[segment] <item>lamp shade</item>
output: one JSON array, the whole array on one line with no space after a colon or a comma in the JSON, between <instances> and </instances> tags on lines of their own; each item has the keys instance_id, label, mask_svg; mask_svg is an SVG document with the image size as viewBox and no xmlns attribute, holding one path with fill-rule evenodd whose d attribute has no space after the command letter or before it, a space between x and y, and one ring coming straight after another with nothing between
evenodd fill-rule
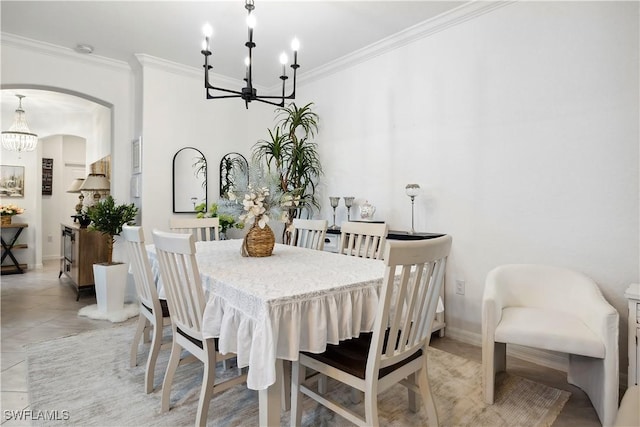
<instances>
[{"instance_id":1,"label":"lamp shade","mask_svg":"<svg viewBox=\"0 0 640 427\"><path fill-rule=\"evenodd\" d=\"M80 191L99 191L110 190L110 183L104 174L89 174L80 187Z\"/></svg>"},{"instance_id":2,"label":"lamp shade","mask_svg":"<svg viewBox=\"0 0 640 427\"><path fill-rule=\"evenodd\" d=\"M69 193L80 193L81 191L81 187L84 183L84 179L82 178L76 178L72 183L67 191Z\"/></svg>"},{"instance_id":3,"label":"lamp shade","mask_svg":"<svg viewBox=\"0 0 640 427\"><path fill-rule=\"evenodd\" d=\"M420 190L420 186L417 184L407 184L405 188L406 190L406 194L410 197L414 197L418 195Z\"/></svg>"}]
</instances>

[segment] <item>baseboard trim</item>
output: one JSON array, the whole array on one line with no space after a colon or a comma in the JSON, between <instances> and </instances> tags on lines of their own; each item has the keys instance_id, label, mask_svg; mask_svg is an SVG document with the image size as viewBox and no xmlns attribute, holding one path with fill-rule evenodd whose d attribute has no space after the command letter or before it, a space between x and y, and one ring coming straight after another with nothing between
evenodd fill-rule
<instances>
[{"instance_id":1,"label":"baseboard trim","mask_svg":"<svg viewBox=\"0 0 640 427\"><path fill-rule=\"evenodd\" d=\"M568 371L568 354L547 351L516 345L509 345L507 348L507 355L532 363L554 369L564 372ZM445 328L445 336L458 341L480 347L482 346L482 339L481 334L474 333L469 331L449 326ZM628 374L620 369L619 378L619 385L621 390L627 389L628 383Z\"/></svg>"}]
</instances>

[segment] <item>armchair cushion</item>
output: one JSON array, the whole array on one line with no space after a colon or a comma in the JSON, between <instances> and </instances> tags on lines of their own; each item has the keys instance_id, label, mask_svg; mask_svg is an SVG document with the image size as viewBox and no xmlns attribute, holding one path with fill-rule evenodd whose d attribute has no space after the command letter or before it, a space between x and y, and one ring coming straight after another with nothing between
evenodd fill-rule
<instances>
[{"instance_id":1,"label":"armchair cushion","mask_svg":"<svg viewBox=\"0 0 640 427\"><path fill-rule=\"evenodd\" d=\"M605 357L605 349L603 341L579 319L574 316L554 310L531 307L507 307L502 310L502 317L495 330L495 341L523 345L548 350L582 355L601 359Z\"/></svg>"}]
</instances>

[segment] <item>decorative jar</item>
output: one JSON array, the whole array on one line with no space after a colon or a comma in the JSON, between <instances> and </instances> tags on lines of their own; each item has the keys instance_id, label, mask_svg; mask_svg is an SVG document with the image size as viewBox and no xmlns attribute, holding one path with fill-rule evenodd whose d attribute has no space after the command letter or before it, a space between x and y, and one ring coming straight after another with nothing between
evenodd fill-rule
<instances>
[{"instance_id":1,"label":"decorative jar","mask_svg":"<svg viewBox=\"0 0 640 427\"><path fill-rule=\"evenodd\" d=\"M372 205L367 201L366 200L364 204L360 206L360 216L362 220L372 220L376 209L375 206Z\"/></svg>"}]
</instances>

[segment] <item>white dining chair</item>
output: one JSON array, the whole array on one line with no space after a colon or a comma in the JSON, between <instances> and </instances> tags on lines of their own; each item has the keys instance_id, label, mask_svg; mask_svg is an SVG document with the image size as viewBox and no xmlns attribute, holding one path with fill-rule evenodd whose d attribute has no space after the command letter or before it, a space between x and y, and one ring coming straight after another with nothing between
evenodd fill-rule
<instances>
[{"instance_id":1,"label":"white dining chair","mask_svg":"<svg viewBox=\"0 0 640 427\"><path fill-rule=\"evenodd\" d=\"M323 250L324 246L324 242L328 225L328 220L316 220L295 218L293 221L293 229L291 237L290 245L305 248L319 250Z\"/></svg>"},{"instance_id":2,"label":"white dining chair","mask_svg":"<svg viewBox=\"0 0 640 427\"><path fill-rule=\"evenodd\" d=\"M166 300L159 299L157 290L145 245L144 235L142 227L124 225L121 235L125 240L140 307L137 326L131 348L130 361L131 367L136 366L139 346L142 337L148 343L148 336L151 335L151 343L147 360L145 374L145 393L151 393L154 388L154 374L157 357L162 347L168 347L171 342L162 343L164 326L170 326L171 320Z\"/></svg>"},{"instance_id":3,"label":"white dining chair","mask_svg":"<svg viewBox=\"0 0 640 427\"><path fill-rule=\"evenodd\" d=\"M293 361L291 403L291 426L299 426L301 422L302 404L302 393L359 426L378 426L377 395L399 382L409 389L409 409L417 412L416 392L420 395L426 411L429 425L438 425L437 412L429 385L427 366L427 351L441 287L443 283L446 261L451 248L452 238L447 235L438 238L418 241L397 241L387 242L383 259L386 267L372 333L361 333L357 338L342 341L337 345L328 344L325 352L318 354L303 352L299 354L299 361ZM342 405L320 391L313 390L309 384L302 381L306 376L307 367L364 393L364 416Z\"/></svg>"},{"instance_id":4,"label":"white dining chair","mask_svg":"<svg viewBox=\"0 0 640 427\"><path fill-rule=\"evenodd\" d=\"M384 253L384 249L388 227L386 223L348 222L343 222L341 226L341 235L338 249L338 253L365 258L380 259Z\"/></svg>"},{"instance_id":5,"label":"white dining chair","mask_svg":"<svg viewBox=\"0 0 640 427\"><path fill-rule=\"evenodd\" d=\"M193 218L171 217L169 227L171 231L182 233L191 233L194 237L195 241L204 241L219 240L219 218L215 217L211 218Z\"/></svg>"},{"instance_id":6,"label":"white dining chair","mask_svg":"<svg viewBox=\"0 0 640 427\"><path fill-rule=\"evenodd\" d=\"M195 254L196 250L193 236L189 234L170 233L153 230L153 236L157 257L171 315L173 338L171 353L164 380L161 401L161 411L164 412L170 409L170 396L173 379L176 371L181 362L182 349L194 356L204 364L202 384L196 417L196 426L205 426L210 402L212 395L247 381L245 373L217 382L215 372L216 362L236 356L232 353L223 355L218 352L218 338L204 338L202 332L202 321L206 302Z\"/></svg>"}]
</instances>

